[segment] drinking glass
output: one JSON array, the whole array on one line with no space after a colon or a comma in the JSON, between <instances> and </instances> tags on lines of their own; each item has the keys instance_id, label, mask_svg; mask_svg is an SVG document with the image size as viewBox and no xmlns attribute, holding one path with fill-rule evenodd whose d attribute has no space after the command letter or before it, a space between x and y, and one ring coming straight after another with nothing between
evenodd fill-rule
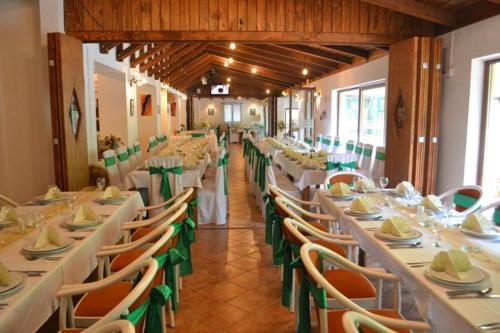
<instances>
[{"instance_id":1,"label":"drinking glass","mask_svg":"<svg viewBox=\"0 0 500 333\"><path fill-rule=\"evenodd\" d=\"M72 214L73 216L74 212L75 205L77 198L77 196L75 195L71 195L68 199L68 204L71 216Z\"/></svg>"},{"instance_id":2,"label":"drinking glass","mask_svg":"<svg viewBox=\"0 0 500 333\"><path fill-rule=\"evenodd\" d=\"M96 181L97 190L99 191L103 191L106 185L106 182L105 178L97 178Z\"/></svg>"},{"instance_id":3,"label":"drinking glass","mask_svg":"<svg viewBox=\"0 0 500 333\"><path fill-rule=\"evenodd\" d=\"M441 221L435 217L433 213L432 213L428 215L430 216L430 217L429 221L431 230L434 236L434 241L433 246L436 247L442 247L439 243L440 238L439 235L443 227Z\"/></svg>"},{"instance_id":4,"label":"drinking glass","mask_svg":"<svg viewBox=\"0 0 500 333\"><path fill-rule=\"evenodd\" d=\"M425 211L425 207L421 205L417 205L419 206L416 206L416 218L419 225L423 227L427 227L428 225L426 218Z\"/></svg>"},{"instance_id":5,"label":"drinking glass","mask_svg":"<svg viewBox=\"0 0 500 333\"><path fill-rule=\"evenodd\" d=\"M391 198L386 196L384 199L385 203L386 206L390 207L392 216L394 215L394 205L391 199Z\"/></svg>"},{"instance_id":6,"label":"drinking glass","mask_svg":"<svg viewBox=\"0 0 500 333\"><path fill-rule=\"evenodd\" d=\"M379 178L379 183L382 189L385 190L386 186L389 184L389 178L384 176L383 176Z\"/></svg>"}]
</instances>

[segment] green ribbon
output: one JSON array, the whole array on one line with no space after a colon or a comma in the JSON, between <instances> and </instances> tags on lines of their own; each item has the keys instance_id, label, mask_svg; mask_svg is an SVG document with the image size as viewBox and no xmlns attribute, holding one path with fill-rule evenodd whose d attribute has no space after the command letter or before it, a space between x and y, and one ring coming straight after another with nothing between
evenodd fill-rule
<instances>
[{"instance_id":1,"label":"green ribbon","mask_svg":"<svg viewBox=\"0 0 500 333\"><path fill-rule=\"evenodd\" d=\"M157 145L159 143L155 140L157 139L154 140L149 142L148 151L149 151Z\"/></svg>"},{"instance_id":2,"label":"green ribbon","mask_svg":"<svg viewBox=\"0 0 500 333\"><path fill-rule=\"evenodd\" d=\"M168 174L171 173L179 175L183 174L183 170L182 166L179 166L170 168L166 168L162 166L158 167L151 167L149 168L149 172L151 175L156 174L160 174L162 179L161 182L160 192L163 196L165 201L169 200L172 196L169 180Z\"/></svg>"},{"instance_id":3,"label":"green ribbon","mask_svg":"<svg viewBox=\"0 0 500 333\"><path fill-rule=\"evenodd\" d=\"M121 154L120 153L117 157L119 158L117 159L121 161L119 162L123 162L127 160L128 160L128 154L129 153L125 152Z\"/></svg>"},{"instance_id":4,"label":"green ribbon","mask_svg":"<svg viewBox=\"0 0 500 333\"><path fill-rule=\"evenodd\" d=\"M327 138L322 138L322 144L330 145L331 144L331 140Z\"/></svg>"},{"instance_id":5,"label":"green ribbon","mask_svg":"<svg viewBox=\"0 0 500 333\"><path fill-rule=\"evenodd\" d=\"M346 148L347 151L353 151L354 147L354 144L352 143L347 143Z\"/></svg>"},{"instance_id":6,"label":"green ribbon","mask_svg":"<svg viewBox=\"0 0 500 333\"><path fill-rule=\"evenodd\" d=\"M140 145L135 145L134 148L135 153L136 152L140 152L141 150L141 149Z\"/></svg>"},{"instance_id":7,"label":"green ribbon","mask_svg":"<svg viewBox=\"0 0 500 333\"><path fill-rule=\"evenodd\" d=\"M163 136L158 136L157 139L158 142L165 142L166 140L166 136L165 136L161 135Z\"/></svg>"},{"instance_id":8,"label":"green ribbon","mask_svg":"<svg viewBox=\"0 0 500 333\"><path fill-rule=\"evenodd\" d=\"M261 172L262 161L264 157L264 155L258 150L256 150L256 165L254 177L254 182L257 184L259 184L259 176Z\"/></svg>"},{"instance_id":9,"label":"green ribbon","mask_svg":"<svg viewBox=\"0 0 500 333\"><path fill-rule=\"evenodd\" d=\"M283 220L281 216L276 212L276 213L273 217L273 221L272 242L273 264L276 265L281 265L283 262L283 257L280 253L281 241L283 238L283 229L282 231L283 225L282 227Z\"/></svg>"},{"instance_id":10,"label":"green ribbon","mask_svg":"<svg viewBox=\"0 0 500 333\"><path fill-rule=\"evenodd\" d=\"M196 199L193 199L189 202L187 207L188 215L190 218L194 220L194 207L198 205L198 198L194 198Z\"/></svg>"},{"instance_id":11,"label":"green ribbon","mask_svg":"<svg viewBox=\"0 0 500 333\"><path fill-rule=\"evenodd\" d=\"M372 153L372 149L366 149L366 147L363 151L363 155L366 156L367 156L371 157Z\"/></svg>"},{"instance_id":12,"label":"green ribbon","mask_svg":"<svg viewBox=\"0 0 500 333\"><path fill-rule=\"evenodd\" d=\"M334 146L339 147L341 146L341 143L339 139L335 139L334 142Z\"/></svg>"},{"instance_id":13,"label":"green ribbon","mask_svg":"<svg viewBox=\"0 0 500 333\"><path fill-rule=\"evenodd\" d=\"M116 158L115 156L111 156L109 157L105 157L104 159L104 163L106 167L108 167L112 166L116 164Z\"/></svg>"},{"instance_id":14,"label":"green ribbon","mask_svg":"<svg viewBox=\"0 0 500 333\"><path fill-rule=\"evenodd\" d=\"M248 150L249 140L250 139L246 138L242 140L243 142L243 155L245 158L248 154Z\"/></svg>"},{"instance_id":15,"label":"green ribbon","mask_svg":"<svg viewBox=\"0 0 500 333\"><path fill-rule=\"evenodd\" d=\"M135 326L139 325L139 323L146 314L145 332L152 333L162 333L163 329L161 321L162 313L162 308L166 303L169 297L171 297L173 293L169 286L163 285L159 285L152 288L149 296L147 300L137 308L126 316L122 316L122 319L125 319L129 321Z\"/></svg>"},{"instance_id":16,"label":"green ribbon","mask_svg":"<svg viewBox=\"0 0 500 333\"><path fill-rule=\"evenodd\" d=\"M478 200L477 198L463 194L459 193L455 193L453 199L453 203L457 206L463 207L463 208L467 209L473 206Z\"/></svg>"},{"instance_id":17,"label":"green ribbon","mask_svg":"<svg viewBox=\"0 0 500 333\"><path fill-rule=\"evenodd\" d=\"M496 208L493 215L493 221L496 225L500 225L500 208Z\"/></svg>"},{"instance_id":18,"label":"green ribbon","mask_svg":"<svg viewBox=\"0 0 500 333\"><path fill-rule=\"evenodd\" d=\"M204 138L205 136L205 134L203 133L192 133L191 136L193 138Z\"/></svg>"},{"instance_id":19,"label":"green ribbon","mask_svg":"<svg viewBox=\"0 0 500 333\"><path fill-rule=\"evenodd\" d=\"M385 153L380 151L376 151L375 158L377 160L385 161Z\"/></svg>"},{"instance_id":20,"label":"green ribbon","mask_svg":"<svg viewBox=\"0 0 500 333\"><path fill-rule=\"evenodd\" d=\"M179 234L179 238L177 243L176 248L179 252L185 258L180 264L180 275L183 276L191 274L193 271L192 264L191 253L190 249L191 243L195 241L195 231L196 225L194 221L188 216L183 222L177 223L173 223L181 226Z\"/></svg>"},{"instance_id":21,"label":"green ribbon","mask_svg":"<svg viewBox=\"0 0 500 333\"><path fill-rule=\"evenodd\" d=\"M275 214L277 214L276 210L275 205L270 195L266 193L263 197L263 201L266 203L266 207L265 232L265 243L271 245L273 240L272 234L274 218Z\"/></svg>"},{"instance_id":22,"label":"green ribbon","mask_svg":"<svg viewBox=\"0 0 500 333\"><path fill-rule=\"evenodd\" d=\"M227 166L229 162L229 158L230 154L228 153L226 153L222 159L219 159L218 164L218 166L222 166L223 167L224 177L224 193L227 197L228 193L228 173Z\"/></svg>"},{"instance_id":23,"label":"green ribbon","mask_svg":"<svg viewBox=\"0 0 500 333\"><path fill-rule=\"evenodd\" d=\"M271 166L271 160L267 157L264 155L263 154L261 161L259 175L259 185L261 192L264 192L265 190L266 166L267 167Z\"/></svg>"},{"instance_id":24,"label":"green ribbon","mask_svg":"<svg viewBox=\"0 0 500 333\"><path fill-rule=\"evenodd\" d=\"M352 169L357 169L357 163L356 161L348 162L349 163L335 162L327 161L326 164L326 170L333 170L338 169L338 171L345 171L347 168Z\"/></svg>"},{"instance_id":25,"label":"green ribbon","mask_svg":"<svg viewBox=\"0 0 500 333\"><path fill-rule=\"evenodd\" d=\"M216 133L218 145L220 142L220 137L221 133L220 129L220 125L219 123L216 127Z\"/></svg>"},{"instance_id":26,"label":"green ribbon","mask_svg":"<svg viewBox=\"0 0 500 333\"><path fill-rule=\"evenodd\" d=\"M320 142L321 141L321 137L319 136L316 137L316 142Z\"/></svg>"},{"instance_id":27,"label":"green ribbon","mask_svg":"<svg viewBox=\"0 0 500 333\"><path fill-rule=\"evenodd\" d=\"M310 138L305 138L304 140L306 144L311 145L312 143L312 139Z\"/></svg>"},{"instance_id":28,"label":"green ribbon","mask_svg":"<svg viewBox=\"0 0 500 333\"><path fill-rule=\"evenodd\" d=\"M128 155L131 156L135 154L134 149L133 147L129 148L127 150Z\"/></svg>"},{"instance_id":29,"label":"green ribbon","mask_svg":"<svg viewBox=\"0 0 500 333\"><path fill-rule=\"evenodd\" d=\"M285 239L282 239L279 248L278 255L283 257L283 272L282 295L282 305L288 307L290 306L291 297L292 289L293 273L293 269L300 267L300 245L292 243Z\"/></svg>"},{"instance_id":30,"label":"green ribbon","mask_svg":"<svg viewBox=\"0 0 500 333\"><path fill-rule=\"evenodd\" d=\"M363 147L361 146L356 146L355 151L355 153L361 155L363 150Z\"/></svg>"}]
</instances>

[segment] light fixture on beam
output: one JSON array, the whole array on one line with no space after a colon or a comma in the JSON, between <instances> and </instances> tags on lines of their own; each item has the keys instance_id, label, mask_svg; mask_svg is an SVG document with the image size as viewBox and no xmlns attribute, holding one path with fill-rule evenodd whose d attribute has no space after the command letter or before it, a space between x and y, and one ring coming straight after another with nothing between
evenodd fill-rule
<instances>
[{"instance_id":1,"label":"light fixture on beam","mask_svg":"<svg viewBox=\"0 0 500 333\"><path fill-rule=\"evenodd\" d=\"M229 83L231 82L231 78L229 77L225 80Z\"/></svg>"},{"instance_id":2,"label":"light fixture on beam","mask_svg":"<svg viewBox=\"0 0 500 333\"><path fill-rule=\"evenodd\" d=\"M254 66L251 70L252 73L255 74L257 73L257 68L255 67Z\"/></svg>"},{"instance_id":3,"label":"light fixture on beam","mask_svg":"<svg viewBox=\"0 0 500 333\"><path fill-rule=\"evenodd\" d=\"M224 66L227 67L229 66L229 62L227 59L224 63Z\"/></svg>"},{"instance_id":4,"label":"light fixture on beam","mask_svg":"<svg viewBox=\"0 0 500 333\"><path fill-rule=\"evenodd\" d=\"M241 96L237 96L239 97L236 99L241 100Z\"/></svg>"},{"instance_id":5,"label":"light fixture on beam","mask_svg":"<svg viewBox=\"0 0 500 333\"><path fill-rule=\"evenodd\" d=\"M308 74L308 69L306 68L305 67L302 71L302 73L304 76Z\"/></svg>"},{"instance_id":6,"label":"light fixture on beam","mask_svg":"<svg viewBox=\"0 0 500 333\"><path fill-rule=\"evenodd\" d=\"M288 95L287 91L283 90L282 93L283 96L287 96Z\"/></svg>"},{"instance_id":7,"label":"light fixture on beam","mask_svg":"<svg viewBox=\"0 0 500 333\"><path fill-rule=\"evenodd\" d=\"M231 64L235 61L234 60L231 56L228 60L230 65Z\"/></svg>"},{"instance_id":8,"label":"light fixture on beam","mask_svg":"<svg viewBox=\"0 0 500 333\"><path fill-rule=\"evenodd\" d=\"M236 43L232 42L229 44L229 46L231 50L235 50L236 48Z\"/></svg>"},{"instance_id":9,"label":"light fixture on beam","mask_svg":"<svg viewBox=\"0 0 500 333\"><path fill-rule=\"evenodd\" d=\"M270 94L270 89L266 89L266 94Z\"/></svg>"}]
</instances>

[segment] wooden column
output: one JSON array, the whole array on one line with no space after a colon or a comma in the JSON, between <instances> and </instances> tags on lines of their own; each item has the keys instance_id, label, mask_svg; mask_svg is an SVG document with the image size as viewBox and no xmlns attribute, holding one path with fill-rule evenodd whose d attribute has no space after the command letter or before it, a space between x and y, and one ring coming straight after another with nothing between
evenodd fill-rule
<instances>
[{"instance_id":1,"label":"wooden column","mask_svg":"<svg viewBox=\"0 0 500 333\"><path fill-rule=\"evenodd\" d=\"M392 187L403 180L409 180L415 185L416 189L424 193L433 192L435 184L435 175L437 156L437 147L429 147L433 135L437 136L437 123L439 108L440 71L435 68L440 68L441 50L442 43L439 39L414 37L391 45L389 52L389 71L387 100L387 142L386 167L385 174L389 177Z\"/></svg>"},{"instance_id":2,"label":"wooden column","mask_svg":"<svg viewBox=\"0 0 500 333\"><path fill-rule=\"evenodd\" d=\"M269 136L273 136L277 135L277 97L275 96L270 96L268 100L269 100L268 120L269 122Z\"/></svg>"}]
</instances>

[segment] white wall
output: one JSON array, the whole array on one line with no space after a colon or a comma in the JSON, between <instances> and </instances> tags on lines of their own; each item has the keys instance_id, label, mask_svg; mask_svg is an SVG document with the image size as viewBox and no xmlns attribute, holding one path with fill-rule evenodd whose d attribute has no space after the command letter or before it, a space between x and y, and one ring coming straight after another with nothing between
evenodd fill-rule
<instances>
[{"instance_id":1,"label":"white wall","mask_svg":"<svg viewBox=\"0 0 500 333\"><path fill-rule=\"evenodd\" d=\"M493 57L500 58L500 14L494 17L443 35L445 52L448 57L443 63L452 65L451 75L443 76L442 87L442 97L440 127L440 136L437 185L438 193L463 184L475 184L477 179L477 167L479 148L479 136L484 68L484 61Z\"/></svg>"},{"instance_id":2,"label":"white wall","mask_svg":"<svg viewBox=\"0 0 500 333\"><path fill-rule=\"evenodd\" d=\"M18 201L27 201L35 195L46 191L48 185L54 183L51 122L50 113L50 101L48 89L48 74L46 40L46 35L42 35L41 31L48 29L45 24L56 24L57 20L40 22L40 7L44 5L38 1L20 0L1 0L0 5L0 156L0 192ZM57 1L53 1L48 5L58 5ZM57 32L57 26L49 28Z\"/></svg>"},{"instance_id":3,"label":"white wall","mask_svg":"<svg viewBox=\"0 0 500 333\"><path fill-rule=\"evenodd\" d=\"M194 121L196 125L202 122L206 122L214 127L220 123L224 123L223 110L223 103L242 103L242 119L241 123L244 124L263 123L264 100L256 99L248 99L244 98L240 99L224 98L226 99L218 98L193 98ZM215 108L215 116L209 116L208 114L208 108ZM250 116L250 109L255 107L256 111L256 116Z\"/></svg>"},{"instance_id":4,"label":"white wall","mask_svg":"<svg viewBox=\"0 0 500 333\"><path fill-rule=\"evenodd\" d=\"M138 139L144 150L148 145L148 139L152 136L156 136L159 132L159 126L160 116L157 111L157 106L158 96L156 91L156 87L148 84L147 84L137 87L137 111ZM141 116L142 109L141 104L141 95L148 95L148 94L152 96L151 106L152 106L152 116Z\"/></svg>"}]
</instances>

